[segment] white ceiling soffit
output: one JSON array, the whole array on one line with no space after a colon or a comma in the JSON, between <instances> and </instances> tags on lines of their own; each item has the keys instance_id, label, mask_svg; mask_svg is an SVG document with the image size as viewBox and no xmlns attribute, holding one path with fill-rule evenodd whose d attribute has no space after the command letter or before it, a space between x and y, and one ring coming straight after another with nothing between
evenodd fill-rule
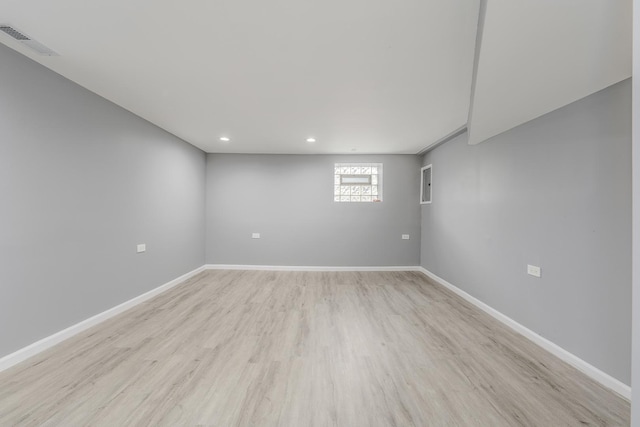
<instances>
[{"instance_id":1,"label":"white ceiling soffit","mask_svg":"<svg viewBox=\"0 0 640 427\"><path fill-rule=\"evenodd\" d=\"M57 58L42 57L31 52L7 36L0 35L0 41L75 82L146 119L208 152L300 153L414 153L467 123L479 0L406 0L401 2L386 0L221 0L215 1L195 0L177 1L159 0L2 0L0 22L13 25L60 54ZM315 137L316 143L306 143L307 137ZM220 142L222 136L230 137L230 142Z\"/></svg>"},{"instance_id":2,"label":"white ceiling soffit","mask_svg":"<svg viewBox=\"0 0 640 427\"><path fill-rule=\"evenodd\" d=\"M486 0L480 50L469 121L469 143L475 144L616 83L631 76L632 0Z\"/></svg>"}]
</instances>

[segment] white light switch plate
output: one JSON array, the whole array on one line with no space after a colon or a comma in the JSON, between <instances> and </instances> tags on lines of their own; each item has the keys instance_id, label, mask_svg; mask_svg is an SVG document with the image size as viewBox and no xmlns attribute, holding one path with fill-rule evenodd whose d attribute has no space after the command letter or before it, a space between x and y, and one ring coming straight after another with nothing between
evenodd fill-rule
<instances>
[{"instance_id":1,"label":"white light switch plate","mask_svg":"<svg viewBox=\"0 0 640 427\"><path fill-rule=\"evenodd\" d=\"M404 240L408 240L410 239L410 235L408 234L402 234L402 239Z\"/></svg>"},{"instance_id":2,"label":"white light switch plate","mask_svg":"<svg viewBox=\"0 0 640 427\"><path fill-rule=\"evenodd\" d=\"M261 238L260 233L252 233L252 239L259 239Z\"/></svg>"},{"instance_id":3,"label":"white light switch plate","mask_svg":"<svg viewBox=\"0 0 640 427\"><path fill-rule=\"evenodd\" d=\"M538 278L541 277L541 268L537 266L529 265L527 265L527 272L528 274Z\"/></svg>"},{"instance_id":4,"label":"white light switch plate","mask_svg":"<svg viewBox=\"0 0 640 427\"><path fill-rule=\"evenodd\" d=\"M137 247L137 253L142 253L146 251L146 244L138 244Z\"/></svg>"}]
</instances>

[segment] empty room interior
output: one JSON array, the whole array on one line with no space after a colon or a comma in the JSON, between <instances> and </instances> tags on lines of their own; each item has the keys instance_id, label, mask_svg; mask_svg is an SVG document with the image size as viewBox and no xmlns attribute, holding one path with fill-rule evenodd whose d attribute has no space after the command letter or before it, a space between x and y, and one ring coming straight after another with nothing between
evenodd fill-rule
<instances>
[{"instance_id":1,"label":"empty room interior","mask_svg":"<svg viewBox=\"0 0 640 427\"><path fill-rule=\"evenodd\" d=\"M168 1L0 0L0 426L507 426L640 425L640 398L631 392L640 372L640 156L636 141L638 93L631 80L640 49L633 40L640 13L632 0L507 1L489 0Z\"/></svg>"}]
</instances>

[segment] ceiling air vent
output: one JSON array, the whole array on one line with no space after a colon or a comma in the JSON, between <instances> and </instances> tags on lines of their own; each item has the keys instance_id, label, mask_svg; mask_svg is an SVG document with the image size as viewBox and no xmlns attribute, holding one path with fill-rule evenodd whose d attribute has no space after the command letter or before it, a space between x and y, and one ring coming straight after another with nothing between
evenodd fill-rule
<instances>
[{"instance_id":1,"label":"ceiling air vent","mask_svg":"<svg viewBox=\"0 0 640 427\"><path fill-rule=\"evenodd\" d=\"M36 41L32 39L24 33L20 31L9 25L0 24L0 31L1 31L43 56L58 56L58 54L47 47Z\"/></svg>"}]
</instances>

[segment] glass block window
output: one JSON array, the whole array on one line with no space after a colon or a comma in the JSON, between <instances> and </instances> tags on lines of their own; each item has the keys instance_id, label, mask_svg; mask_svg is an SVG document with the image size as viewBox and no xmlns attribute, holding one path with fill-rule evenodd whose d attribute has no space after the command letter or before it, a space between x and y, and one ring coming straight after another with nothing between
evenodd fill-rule
<instances>
[{"instance_id":1,"label":"glass block window","mask_svg":"<svg viewBox=\"0 0 640 427\"><path fill-rule=\"evenodd\" d=\"M382 163L336 163L334 167L334 202L382 202Z\"/></svg>"}]
</instances>

